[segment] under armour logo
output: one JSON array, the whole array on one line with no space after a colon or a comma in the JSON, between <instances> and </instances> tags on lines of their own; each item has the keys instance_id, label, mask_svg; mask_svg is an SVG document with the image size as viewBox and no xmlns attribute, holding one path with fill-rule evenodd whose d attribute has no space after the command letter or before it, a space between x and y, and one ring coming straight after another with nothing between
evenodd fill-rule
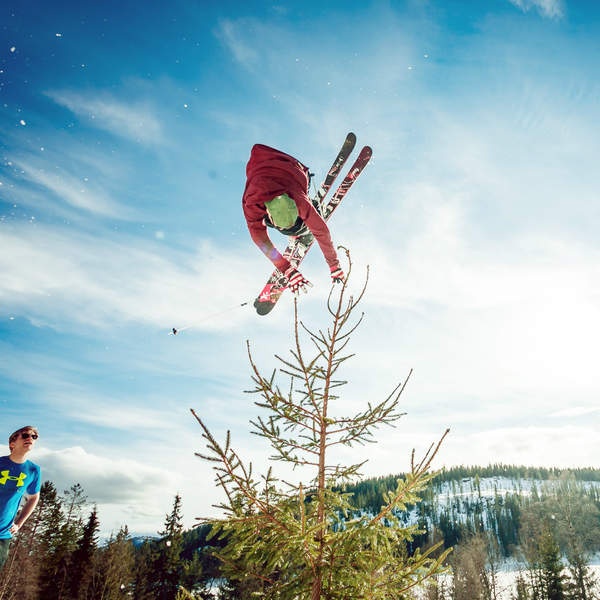
<instances>
[{"instance_id":1,"label":"under armour logo","mask_svg":"<svg viewBox=\"0 0 600 600\"><path fill-rule=\"evenodd\" d=\"M27 477L27 473L22 473L18 476L9 476L9 470L5 470L0 472L0 484L5 485L8 480L17 481L16 487L20 487L24 485L24 481Z\"/></svg>"}]
</instances>

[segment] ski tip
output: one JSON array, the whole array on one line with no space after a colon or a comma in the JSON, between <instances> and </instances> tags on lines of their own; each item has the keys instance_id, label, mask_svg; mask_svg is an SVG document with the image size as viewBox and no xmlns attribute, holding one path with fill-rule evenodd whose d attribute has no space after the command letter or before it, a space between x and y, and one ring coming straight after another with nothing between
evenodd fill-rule
<instances>
[{"instance_id":1,"label":"ski tip","mask_svg":"<svg viewBox=\"0 0 600 600\"><path fill-rule=\"evenodd\" d=\"M359 159L357 160L366 162L370 161L373 155L373 151L371 147L369 146L365 146L361 149L359 157Z\"/></svg>"},{"instance_id":2,"label":"ski tip","mask_svg":"<svg viewBox=\"0 0 600 600\"><path fill-rule=\"evenodd\" d=\"M275 307L275 303L268 301L261 301L258 299L256 299L253 304L256 310L257 314L263 316L268 314Z\"/></svg>"}]
</instances>

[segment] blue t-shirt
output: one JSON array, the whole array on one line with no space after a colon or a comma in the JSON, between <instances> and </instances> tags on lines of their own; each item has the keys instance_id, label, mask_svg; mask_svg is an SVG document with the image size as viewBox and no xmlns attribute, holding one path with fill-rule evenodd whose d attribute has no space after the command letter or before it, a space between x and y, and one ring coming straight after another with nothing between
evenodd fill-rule
<instances>
[{"instance_id":1,"label":"blue t-shirt","mask_svg":"<svg viewBox=\"0 0 600 600\"><path fill-rule=\"evenodd\" d=\"M37 494L41 487L41 471L39 466L28 460L23 463L15 463L7 456L2 456L0 460L0 539L5 539L13 537L9 530L17 514L21 500L25 493L29 495Z\"/></svg>"}]
</instances>

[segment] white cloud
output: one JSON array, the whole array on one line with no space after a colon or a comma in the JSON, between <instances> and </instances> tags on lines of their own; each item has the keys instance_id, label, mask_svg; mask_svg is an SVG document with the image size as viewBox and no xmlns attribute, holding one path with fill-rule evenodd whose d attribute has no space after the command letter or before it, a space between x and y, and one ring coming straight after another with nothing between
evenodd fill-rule
<instances>
[{"instance_id":1,"label":"white cloud","mask_svg":"<svg viewBox=\"0 0 600 600\"><path fill-rule=\"evenodd\" d=\"M36 457L43 466L44 478L53 481L59 490L69 487L74 483L80 483L91 501L100 503L128 503L141 500L146 496L159 491L161 487L172 488L174 483L173 476L163 469L155 467L144 462L126 458L115 458L110 451L107 456L101 456L90 453L80 446L54 450L41 450L36 453Z\"/></svg>"},{"instance_id":2,"label":"white cloud","mask_svg":"<svg viewBox=\"0 0 600 600\"><path fill-rule=\"evenodd\" d=\"M580 406L578 405L559 410L551 414L550 417L555 418L566 418L579 417L588 415L592 415L595 413L600 413L600 407L594 406Z\"/></svg>"},{"instance_id":3,"label":"white cloud","mask_svg":"<svg viewBox=\"0 0 600 600\"><path fill-rule=\"evenodd\" d=\"M107 94L97 91L87 94L64 91L50 91L47 95L58 104L65 107L79 117L85 119L89 124L105 130L117 136L129 139L142 144L155 145L163 143L164 139L162 124L149 102L145 101L132 101L124 102L111 97Z\"/></svg>"},{"instance_id":4,"label":"white cloud","mask_svg":"<svg viewBox=\"0 0 600 600\"><path fill-rule=\"evenodd\" d=\"M452 427L441 447L433 465L434 469L459 465L485 465L498 463L535 466L569 468L595 465L600 447L600 440L597 434L597 422L586 425L561 424L557 426L521 425L498 427L493 424L475 424L468 430ZM437 443L446 428L442 426L436 427L413 418L409 414L394 430L382 429L377 438L378 443L368 446L368 462L363 469L366 476L377 476L408 471L410 467L411 452L415 448L415 458L422 457L431 445ZM345 450L341 452L341 460L346 464L351 460L356 460L357 452Z\"/></svg>"},{"instance_id":5,"label":"white cloud","mask_svg":"<svg viewBox=\"0 0 600 600\"><path fill-rule=\"evenodd\" d=\"M564 468L580 466L594 466L600 447L600 442L594 426L563 425L556 427L547 427L532 425L520 427L494 428L449 437L441 460L446 464L491 464L498 461L499 456L504 464L519 464L549 467L555 466Z\"/></svg>"},{"instance_id":6,"label":"white cloud","mask_svg":"<svg viewBox=\"0 0 600 600\"><path fill-rule=\"evenodd\" d=\"M179 473L163 465L158 466L152 461L123 457L127 452L126 446L120 443L120 448L113 451L108 449L101 455L92 453L80 446L68 447L59 450L39 449L33 459L42 466L42 474L44 481L52 481L60 493L79 482L90 504L97 506L102 528L104 536L126 524L134 526L132 533L156 533L161 523L161 517L168 512L169 506L177 492Z\"/></svg>"},{"instance_id":7,"label":"white cloud","mask_svg":"<svg viewBox=\"0 0 600 600\"><path fill-rule=\"evenodd\" d=\"M596 340L600 337L600 279L598 275L599 254L595 246L565 237L516 232L511 236L474 242L464 203L459 198L443 194L430 186L412 190L410 197L388 212L377 233L360 216L361 236L352 233L352 255L357 286L365 263L371 263L370 281L362 307L367 316L356 336L357 363L352 372L351 383L379 398L412 367L415 371L402 406L421 419L434 419L441 429L447 426L478 429L497 424L527 423L559 412L572 402L591 407L597 402ZM396 223L396 231L385 232L386 223Z\"/></svg>"}]
</instances>

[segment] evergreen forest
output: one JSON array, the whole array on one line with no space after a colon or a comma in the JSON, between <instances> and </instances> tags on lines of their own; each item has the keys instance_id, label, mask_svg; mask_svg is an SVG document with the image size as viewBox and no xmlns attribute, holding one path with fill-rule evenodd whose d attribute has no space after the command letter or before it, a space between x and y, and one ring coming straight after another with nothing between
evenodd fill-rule
<instances>
[{"instance_id":1,"label":"evergreen forest","mask_svg":"<svg viewBox=\"0 0 600 600\"><path fill-rule=\"evenodd\" d=\"M500 465L481 467L457 467L440 471L421 494L421 500L397 515L402 523L418 525L418 531L406 545L407 554L419 552L441 542L437 550L453 548L445 560L446 571L403 598L468 600L485 599L546 600L590 600L599 598L599 586L591 566L600 553L600 469L563 470ZM155 537L141 538L131 536L126 525L106 539L99 539L100 522L96 509L78 483L60 494L51 482L44 482L39 506L13 543L8 563L0 574L0 600L65 600L94 599L179 600L190 598L242 599L247 597L239 583L226 580L215 554L227 541L212 535L210 523L186 531L182 524L182 498L176 495L170 512ZM344 488L357 514L376 512L402 474L361 480ZM501 572L509 567L514 576L507 582Z\"/></svg>"}]
</instances>

